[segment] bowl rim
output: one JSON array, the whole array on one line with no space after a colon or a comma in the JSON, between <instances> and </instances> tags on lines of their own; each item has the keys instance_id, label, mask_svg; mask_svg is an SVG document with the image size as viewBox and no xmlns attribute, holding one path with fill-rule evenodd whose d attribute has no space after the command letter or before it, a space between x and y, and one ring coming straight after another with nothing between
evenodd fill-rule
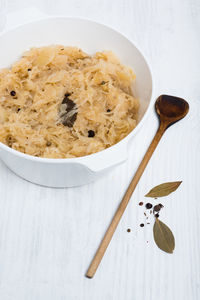
<instances>
[{"instance_id":1,"label":"bowl rim","mask_svg":"<svg viewBox=\"0 0 200 300\"><path fill-rule=\"evenodd\" d=\"M124 38L134 46L138 51L145 62L150 75L151 81L151 94L149 103L145 113L139 122L136 126L128 135L118 142L110 147L91 154L79 157L69 158L48 158L38 157L28 154L23 153L17 150L13 149L1 142L0 143L0 148L12 154L25 159L37 162L44 163L54 163L52 164L59 163L57 164L64 163L66 164L71 163L85 163L88 159L93 158L100 156L104 153L113 150L124 143L128 142L130 138L137 134L137 133L143 124L148 115L148 114L152 107L154 102L153 100L154 90L154 86L152 73L149 62L147 61L146 57L143 53L138 46L136 46L134 42L124 34L120 32L112 27L100 22L95 21L89 18L82 17L60 16L48 16L46 15L40 19L16 26L11 29L3 31L0 35L0 38L8 33L12 32L23 27L40 22L55 19L53 20L60 19L71 19L81 21L87 21L101 26L113 31Z\"/></svg>"}]
</instances>

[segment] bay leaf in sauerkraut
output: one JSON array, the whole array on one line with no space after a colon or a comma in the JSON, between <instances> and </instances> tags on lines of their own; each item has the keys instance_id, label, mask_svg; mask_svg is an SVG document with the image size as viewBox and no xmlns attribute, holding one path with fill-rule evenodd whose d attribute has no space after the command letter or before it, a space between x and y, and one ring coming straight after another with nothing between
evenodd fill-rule
<instances>
[{"instance_id":1,"label":"bay leaf in sauerkraut","mask_svg":"<svg viewBox=\"0 0 200 300\"><path fill-rule=\"evenodd\" d=\"M133 71L129 67L123 66L112 52L98 52L92 56L88 55L78 48L57 45L39 48L33 48L25 53L20 60L13 64L10 69L1 69L0 74L0 141L12 148L30 155L49 158L66 158L84 156L108 148L122 139L136 127L139 102L133 95L131 87L135 78ZM73 106L73 111L69 110L70 105ZM93 132L92 137L88 132Z\"/></svg>"}]
</instances>

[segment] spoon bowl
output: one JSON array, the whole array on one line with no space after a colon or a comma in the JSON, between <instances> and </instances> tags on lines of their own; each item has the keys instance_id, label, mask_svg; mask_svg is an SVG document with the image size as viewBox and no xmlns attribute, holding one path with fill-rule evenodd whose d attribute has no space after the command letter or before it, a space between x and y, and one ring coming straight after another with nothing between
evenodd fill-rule
<instances>
[{"instance_id":1,"label":"spoon bowl","mask_svg":"<svg viewBox=\"0 0 200 300\"><path fill-rule=\"evenodd\" d=\"M180 120L186 116L189 110L189 104L183 99L178 97L167 95L162 95L160 96L159 96L155 104L155 107L156 111L160 118L160 121L166 123L167 127L171 125Z\"/></svg>"}]
</instances>

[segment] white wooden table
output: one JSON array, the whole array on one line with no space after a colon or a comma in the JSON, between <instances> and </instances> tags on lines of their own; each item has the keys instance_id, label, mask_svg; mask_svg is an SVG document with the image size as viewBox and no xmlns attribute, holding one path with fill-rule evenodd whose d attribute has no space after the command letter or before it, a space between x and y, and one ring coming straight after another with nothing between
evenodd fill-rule
<instances>
[{"instance_id":1,"label":"white wooden table","mask_svg":"<svg viewBox=\"0 0 200 300\"><path fill-rule=\"evenodd\" d=\"M89 0L85 1L77 0L71 1L57 0L41 1L9 0L7 8L9 13L7 26L11 27L38 17L33 7L31 11L27 7L34 4L43 12L86 17L102 22L120 31L135 42L145 55L150 63L154 75L155 85L155 95L166 93L181 96L190 102L190 112L187 118L176 124L167 131L141 179L114 237L94 279L90 280L84 277L86 270L131 178L135 171L158 125L156 117L152 109L146 122L132 144L128 161L95 183L83 187L68 189L51 189L34 185L19 178L0 162L0 300L164 300L200 300L200 130L200 0L114 0ZM158 249L154 243L152 233L153 219L149 225L142 228L138 225L144 221L143 208L138 206L138 201L145 201L144 194L152 187L162 182L175 180L183 180L181 187L173 194L161 201L165 207L161 213L161 218L173 230L176 240L176 247L173 255L166 254ZM26 9L21 12L16 16L16 9ZM127 228L131 228L131 232L127 234Z\"/></svg>"}]
</instances>

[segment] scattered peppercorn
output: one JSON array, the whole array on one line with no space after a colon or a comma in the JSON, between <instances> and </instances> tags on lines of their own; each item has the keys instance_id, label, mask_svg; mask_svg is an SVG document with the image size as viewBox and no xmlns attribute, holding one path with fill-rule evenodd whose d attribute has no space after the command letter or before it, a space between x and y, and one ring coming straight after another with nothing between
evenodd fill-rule
<instances>
[{"instance_id":1,"label":"scattered peppercorn","mask_svg":"<svg viewBox=\"0 0 200 300\"><path fill-rule=\"evenodd\" d=\"M47 147L51 146L52 143L49 141L47 141L46 144Z\"/></svg>"},{"instance_id":2,"label":"scattered peppercorn","mask_svg":"<svg viewBox=\"0 0 200 300\"><path fill-rule=\"evenodd\" d=\"M10 93L11 96L15 96L16 94L16 93L13 89Z\"/></svg>"},{"instance_id":3,"label":"scattered peppercorn","mask_svg":"<svg viewBox=\"0 0 200 300\"><path fill-rule=\"evenodd\" d=\"M131 232L131 229L129 228L128 227L127 232Z\"/></svg>"},{"instance_id":4,"label":"scattered peppercorn","mask_svg":"<svg viewBox=\"0 0 200 300\"><path fill-rule=\"evenodd\" d=\"M146 209L151 209L152 208L152 204L151 203L147 203L146 205Z\"/></svg>"},{"instance_id":5,"label":"scattered peppercorn","mask_svg":"<svg viewBox=\"0 0 200 300\"><path fill-rule=\"evenodd\" d=\"M28 71L31 71L31 68L28 68Z\"/></svg>"},{"instance_id":6,"label":"scattered peppercorn","mask_svg":"<svg viewBox=\"0 0 200 300\"><path fill-rule=\"evenodd\" d=\"M141 222L140 227L144 227L144 224L142 223Z\"/></svg>"},{"instance_id":7,"label":"scattered peppercorn","mask_svg":"<svg viewBox=\"0 0 200 300\"><path fill-rule=\"evenodd\" d=\"M88 133L88 137L94 137L95 136L95 132L93 130L89 130Z\"/></svg>"},{"instance_id":8,"label":"scattered peppercorn","mask_svg":"<svg viewBox=\"0 0 200 300\"><path fill-rule=\"evenodd\" d=\"M111 110L109 109L107 109L107 112L111 112Z\"/></svg>"},{"instance_id":9,"label":"scattered peppercorn","mask_svg":"<svg viewBox=\"0 0 200 300\"><path fill-rule=\"evenodd\" d=\"M159 205L155 205L154 207L154 211L156 211L156 212L160 211L160 206Z\"/></svg>"},{"instance_id":10,"label":"scattered peppercorn","mask_svg":"<svg viewBox=\"0 0 200 300\"><path fill-rule=\"evenodd\" d=\"M156 215L155 213L155 217L158 218L159 216L158 212Z\"/></svg>"},{"instance_id":11,"label":"scattered peppercorn","mask_svg":"<svg viewBox=\"0 0 200 300\"><path fill-rule=\"evenodd\" d=\"M142 206L143 204L143 202L139 202L139 206Z\"/></svg>"},{"instance_id":12,"label":"scattered peppercorn","mask_svg":"<svg viewBox=\"0 0 200 300\"><path fill-rule=\"evenodd\" d=\"M155 205L153 209L154 211L159 212L163 206L162 204L157 204L159 205Z\"/></svg>"}]
</instances>

